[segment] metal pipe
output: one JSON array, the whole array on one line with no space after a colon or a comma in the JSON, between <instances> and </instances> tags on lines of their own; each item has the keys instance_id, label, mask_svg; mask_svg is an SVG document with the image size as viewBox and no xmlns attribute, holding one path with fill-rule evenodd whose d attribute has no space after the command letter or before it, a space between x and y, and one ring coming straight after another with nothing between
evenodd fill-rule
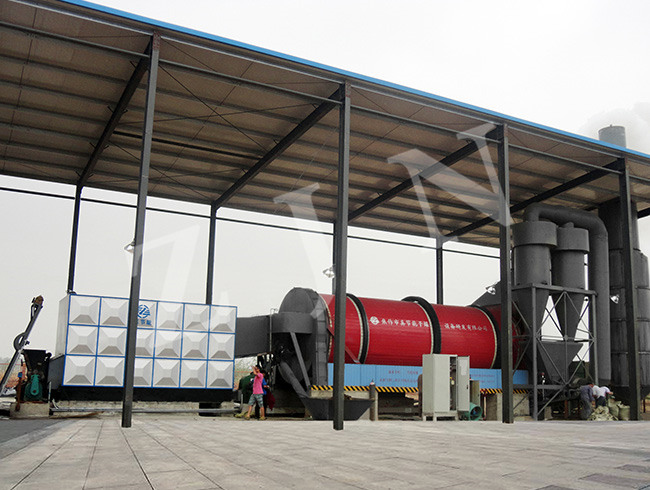
<instances>
[{"instance_id":1,"label":"metal pipe","mask_svg":"<svg viewBox=\"0 0 650 490\"><path fill-rule=\"evenodd\" d=\"M316 234L323 235L333 235L333 233L328 231L312 230L305 228L286 226L232 218L221 218L217 217L215 221L220 221L241 224L264 227L283 230ZM348 238L358 240L417 248L428 250L435 250L436 247L418 244L400 242L392 240L379 239L359 236L349 235ZM0 191L13 192L15 193L69 200L74 200L74 197L52 193L19 189L13 189L5 187L0 187ZM203 219L209 219L211 216L195 213L185 212L147 206L146 210L149 212L157 212ZM90 198L82 198L81 201L99 204L136 209L137 205ZM500 257L481 253L469 252L461 250L445 249L444 253L452 253L493 259L497 259Z\"/></svg>"},{"instance_id":2,"label":"metal pipe","mask_svg":"<svg viewBox=\"0 0 650 490\"><path fill-rule=\"evenodd\" d=\"M233 409L156 409L134 408L131 413L195 413L218 414L228 414L237 413L237 410ZM122 412L122 409L117 407L103 407L95 408L89 407L69 408L65 408L51 408L51 411L55 413L73 413L77 412L82 413L107 412L113 412L117 413Z\"/></svg>"},{"instance_id":3,"label":"metal pipe","mask_svg":"<svg viewBox=\"0 0 650 490\"><path fill-rule=\"evenodd\" d=\"M571 209L539 203L534 203L527 207L524 213L524 220L529 221L538 221L542 219L547 219L560 226L571 222L577 227L587 229L589 233L589 289L596 292L595 306L598 322L596 329L598 340L597 348L599 365L598 370L600 378L596 382L607 385L611 380L610 333L609 324L610 313L609 296L609 263L608 234L603 221L594 214L586 211Z\"/></svg>"}]
</instances>

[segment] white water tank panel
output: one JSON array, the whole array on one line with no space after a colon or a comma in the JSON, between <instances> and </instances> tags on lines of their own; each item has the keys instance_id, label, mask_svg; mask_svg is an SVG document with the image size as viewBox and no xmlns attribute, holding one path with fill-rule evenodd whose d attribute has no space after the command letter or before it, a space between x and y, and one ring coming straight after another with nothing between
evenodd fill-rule
<instances>
[{"instance_id":1,"label":"white water tank panel","mask_svg":"<svg viewBox=\"0 0 650 490\"><path fill-rule=\"evenodd\" d=\"M122 386L124 373L124 357L104 357L98 356L96 363L95 377L94 386Z\"/></svg>"},{"instance_id":2,"label":"white water tank panel","mask_svg":"<svg viewBox=\"0 0 650 490\"><path fill-rule=\"evenodd\" d=\"M182 336L181 332L160 330L156 332L155 347L155 356L163 358L180 358L181 350L181 342Z\"/></svg>"},{"instance_id":3,"label":"white water tank panel","mask_svg":"<svg viewBox=\"0 0 650 490\"><path fill-rule=\"evenodd\" d=\"M99 327L99 336L97 346L97 355L104 356L125 356L127 333L127 328L109 327Z\"/></svg>"},{"instance_id":4,"label":"white water tank panel","mask_svg":"<svg viewBox=\"0 0 650 490\"><path fill-rule=\"evenodd\" d=\"M227 306L211 306L210 332L235 333L236 317L236 308Z\"/></svg>"},{"instance_id":5,"label":"white water tank panel","mask_svg":"<svg viewBox=\"0 0 650 490\"><path fill-rule=\"evenodd\" d=\"M208 334L199 332L183 332L182 358L187 358L206 359L208 350Z\"/></svg>"},{"instance_id":6,"label":"white water tank panel","mask_svg":"<svg viewBox=\"0 0 650 490\"><path fill-rule=\"evenodd\" d=\"M208 361L207 380L207 388L232 388L233 368L235 363L222 361Z\"/></svg>"},{"instance_id":7,"label":"white water tank panel","mask_svg":"<svg viewBox=\"0 0 650 490\"><path fill-rule=\"evenodd\" d=\"M179 387L180 360L174 359L154 359L153 376L153 387Z\"/></svg>"},{"instance_id":8,"label":"white water tank panel","mask_svg":"<svg viewBox=\"0 0 650 490\"><path fill-rule=\"evenodd\" d=\"M222 334L210 334L209 345L209 360L234 360L234 345L235 339L234 335Z\"/></svg>"},{"instance_id":9,"label":"white water tank panel","mask_svg":"<svg viewBox=\"0 0 650 490\"><path fill-rule=\"evenodd\" d=\"M155 334L155 330L142 329L138 328L137 334L136 345L136 357L154 357Z\"/></svg>"},{"instance_id":10,"label":"white water tank panel","mask_svg":"<svg viewBox=\"0 0 650 490\"><path fill-rule=\"evenodd\" d=\"M99 321L100 297L76 296L70 296L69 315L69 324L98 325Z\"/></svg>"},{"instance_id":11,"label":"white water tank panel","mask_svg":"<svg viewBox=\"0 0 650 490\"><path fill-rule=\"evenodd\" d=\"M157 328L161 329L178 330L182 330L183 310L183 304L179 303L161 303L158 304L157 319Z\"/></svg>"},{"instance_id":12,"label":"white water tank panel","mask_svg":"<svg viewBox=\"0 0 650 490\"><path fill-rule=\"evenodd\" d=\"M106 326L125 327L127 326L128 306L128 301L124 299L114 298L102 298L100 305L100 326Z\"/></svg>"},{"instance_id":13,"label":"white water tank panel","mask_svg":"<svg viewBox=\"0 0 650 490\"><path fill-rule=\"evenodd\" d=\"M210 312L210 307L207 305L198 305L186 304L184 311L184 330L207 331L208 327Z\"/></svg>"},{"instance_id":14,"label":"white water tank panel","mask_svg":"<svg viewBox=\"0 0 650 490\"><path fill-rule=\"evenodd\" d=\"M135 358L134 377L134 387L152 387L153 377L153 359L139 358Z\"/></svg>"},{"instance_id":15,"label":"white water tank panel","mask_svg":"<svg viewBox=\"0 0 650 490\"><path fill-rule=\"evenodd\" d=\"M98 327L94 326L90 326L70 325L67 336L67 345L66 354L93 355L96 353L97 341Z\"/></svg>"},{"instance_id":16,"label":"white water tank panel","mask_svg":"<svg viewBox=\"0 0 650 490\"><path fill-rule=\"evenodd\" d=\"M237 307L143 300L139 303L134 383L135 387L168 388L198 388L233 389L236 319ZM63 385L72 386L123 386L129 303L125 298L71 295L65 297L60 303L57 351L66 355Z\"/></svg>"},{"instance_id":17,"label":"white water tank panel","mask_svg":"<svg viewBox=\"0 0 650 490\"><path fill-rule=\"evenodd\" d=\"M180 384L182 388L206 388L206 360L183 360L181 366L181 382Z\"/></svg>"},{"instance_id":18,"label":"white water tank panel","mask_svg":"<svg viewBox=\"0 0 650 490\"><path fill-rule=\"evenodd\" d=\"M92 386L94 383L95 362L96 358L93 356L77 356L69 355L65 357L63 384L74 386Z\"/></svg>"}]
</instances>

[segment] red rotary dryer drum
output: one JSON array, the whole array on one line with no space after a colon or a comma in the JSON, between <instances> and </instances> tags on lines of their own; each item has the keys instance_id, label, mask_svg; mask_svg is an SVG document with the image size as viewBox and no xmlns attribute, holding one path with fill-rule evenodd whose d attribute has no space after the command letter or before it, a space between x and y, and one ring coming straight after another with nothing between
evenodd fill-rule
<instances>
[{"instance_id":1,"label":"red rotary dryer drum","mask_svg":"<svg viewBox=\"0 0 650 490\"><path fill-rule=\"evenodd\" d=\"M488 314L479 308L441 305L432 305L438 320L440 331L441 345L440 354L454 354L470 357L470 366L476 368L493 368L497 358L497 350L498 346L496 329Z\"/></svg>"},{"instance_id":2,"label":"red rotary dryer drum","mask_svg":"<svg viewBox=\"0 0 650 490\"><path fill-rule=\"evenodd\" d=\"M346 339L345 346L345 363L360 363L364 356L363 348L367 337L362 321L362 316L353 300L348 294L345 307L346 317L345 335ZM328 328L331 333L334 333L335 303L335 296L331 295L321 294L320 296L325 303L328 316ZM329 351L329 358L328 362L333 362L333 336L330 336Z\"/></svg>"},{"instance_id":3,"label":"red rotary dryer drum","mask_svg":"<svg viewBox=\"0 0 650 490\"><path fill-rule=\"evenodd\" d=\"M346 363L358 363L388 365L421 365L423 354L440 353L470 356L470 366L476 368L493 368L497 359L497 331L488 313L478 308L440 305L432 305L419 297L409 297L401 301L361 298L348 294L346 302ZM334 333L334 295L320 295L328 316L328 330ZM333 343L330 338L329 362L333 362Z\"/></svg>"},{"instance_id":4,"label":"red rotary dryer drum","mask_svg":"<svg viewBox=\"0 0 650 490\"><path fill-rule=\"evenodd\" d=\"M359 298L362 308L366 316L368 327L368 342L367 355L363 361L368 364L393 365L422 365L422 353L431 353L434 346L433 332L430 318L422 307L414 302Z\"/></svg>"}]
</instances>

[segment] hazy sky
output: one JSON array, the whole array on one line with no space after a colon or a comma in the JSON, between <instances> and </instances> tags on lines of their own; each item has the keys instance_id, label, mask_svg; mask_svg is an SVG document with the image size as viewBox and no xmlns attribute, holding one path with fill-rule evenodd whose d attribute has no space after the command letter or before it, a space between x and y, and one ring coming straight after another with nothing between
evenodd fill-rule
<instances>
[{"instance_id":1,"label":"hazy sky","mask_svg":"<svg viewBox=\"0 0 650 490\"><path fill-rule=\"evenodd\" d=\"M620 123L628 129L628 147L650 153L650 65L647 60L650 43L650 2L552 1L541 2L467 1L243 1L187 0L181 3L157 0L106 0L99 3L144 16L188 27L422 90L556 128L596 138L598 127ZM66 292L72 201L32 197L0 191L2 238L0 246L3 279L0 285L0 356L12 354L11 340L26 327L31 297L43 293L46 305L32 337L32 347L53 350L59 302ZM328 292L331 282L320 272L331 265L331 240L328 236L289 232L229 223L218 224L215 303L238 305L242 315L264 314L278 305L290 287L302 286ZM148 213L142 296L146 298L200 302L204 300L207 220ZM82 209L76 288L77 293L129 296L130 257L122 248L133 238L133 210L84 203ZM398 298L417 294L435 300L434 255L432 251L350 240L348 290L360 296ZM468 304L498 278L498 260L446 254L446 299L451 304ZM45 189L72 195L74 191L66 185L44 185L2 176L1 186ZM84 197L107 197L134 202L134 197L87 190ZM642 247L647 255L650 226L642 219ZM262 218L249 214L224 210L223 216ZM206 207L183 204L181 208L207 214ZM175 207L173 203L151 200L149 204ZM274 217L274 222L295 225L293 221ZM495 249L480 251L496 255Z\"/></svg>"}]
</instances>

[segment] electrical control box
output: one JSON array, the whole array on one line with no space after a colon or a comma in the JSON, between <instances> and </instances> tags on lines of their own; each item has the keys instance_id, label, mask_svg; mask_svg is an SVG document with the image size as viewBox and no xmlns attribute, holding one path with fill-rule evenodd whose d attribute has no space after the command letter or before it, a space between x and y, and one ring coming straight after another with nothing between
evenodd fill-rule
<instances>
[{"instance_id":1,"label":"electrical control box","mask_svg":"<svg viewBox=\"0 0 650 490\"><path fill-rule=\"evenodd\" d=\"M451 417L458 418L458 413L469 411L470 407L469 370L469 357L443 354L430 354L423 355L422 366L422 418L430 417L434 420L439 417Z\"/></svg>"}]
</instances>

